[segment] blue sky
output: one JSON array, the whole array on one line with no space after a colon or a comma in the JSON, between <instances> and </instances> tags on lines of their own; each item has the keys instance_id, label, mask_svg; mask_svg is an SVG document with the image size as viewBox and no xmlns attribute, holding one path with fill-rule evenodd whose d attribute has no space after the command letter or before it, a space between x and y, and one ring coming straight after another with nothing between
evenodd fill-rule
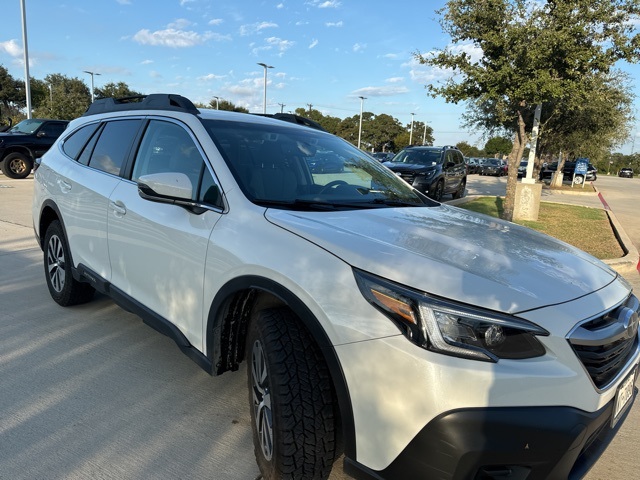
<instances>
[{"instance_id":1,"label":"blue sky","mask_svg":"<svg viewBox=\"0 0 640 480\"><path fill-rule=\"evenodd\" d=\"M364 110L377 114L387 113L408 125L413 117L432 126L437 146L465 141L482 147L485 141L479 132L467 131L461 124L465 105L451 105L427 95L425 85L443 78L444 72L428 68L415 61L413 54L447 46L450 40L442 31L435 11L445 4L444 0L405 2L382 0L155 0L25 0L31 77L42 79L50 73L59 73L91 83L86 70L96 72L95 85L123 81L133 89L145 93L163 92L181 94L197 102L209 102L215 95L245 107L252 112L262 112L264 69L256 63L262 62L275 67L268 70L267 112L291 111L311 105L325 114L343 118L360 113L360 96L364 96ZM20 0L4 0L0 38L0 62L15 78L24 79ZM624 69L637 78L639 67L624 65ZM619 150L629 154L632 144L631 140Z\"/></svg>"}]
</instances>

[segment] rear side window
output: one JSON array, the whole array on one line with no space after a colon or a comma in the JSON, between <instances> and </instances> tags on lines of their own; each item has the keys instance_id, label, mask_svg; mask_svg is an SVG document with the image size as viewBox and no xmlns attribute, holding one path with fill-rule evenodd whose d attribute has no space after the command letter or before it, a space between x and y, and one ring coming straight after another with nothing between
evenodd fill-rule
<instances>
[{"instance_id":1,"label":"rear side window","mask_svg":"<svg viewBox=\"0 0 640 480\"><path fill-rule=\"evenodd\" d=\"M66 139L62 145L62 149L66 155L74 159L77 159L84 146L99 126L98 122L93 124L87 125L79 129Z\"/></svg>"},{"instance_id":2,"label":"rear side window","mask_svg":"<svg viewBox=\"0 0 640 480\"><path fill-rule=\"evenodd\" d=\"M141 123L141 119L132 119L130 120L121 120L108 122L102 131L89 160L89 166L102 171L115 175L119 175L121 167L128 155Z\"/></svg>"},{"instance_id":3,"label":"rear side window","mask_svg":"<svg viewBox=\"0 0 640 480\"><path fill-rule=\"evenodd\" d=\"M38 135L43 134L47 137L56 138L60 136L66 128L67 124L59 122L50 122L45 124L42 128L38 133Z\"/></svg>"}]
</instances>

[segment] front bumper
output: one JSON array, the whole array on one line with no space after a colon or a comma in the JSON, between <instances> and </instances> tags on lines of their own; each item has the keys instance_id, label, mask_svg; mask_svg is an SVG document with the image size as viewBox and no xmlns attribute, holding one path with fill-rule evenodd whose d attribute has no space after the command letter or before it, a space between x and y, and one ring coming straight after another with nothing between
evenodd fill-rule
<instances>
[{"instance_id":1,"label":"front bumper","mask_svg":"<svg viewBox=\"0 0 640 480\"><path fill-rule=\"evenodd\" d=\"M611 422L614 406L613 400L598 411L591 413L568 407L527 407L470 409L453 411L440 415L425 426L404 450L388 467L381 471L374 471L348 458L344 462L345 471L357 479L432 479L469 480L492 479L531 480L554 478L561 479L580 479L597 460L615 435L630 409L623 416L612 429ZM633 402L638 392L635 388Z\"/></svg>"}]
</instances>

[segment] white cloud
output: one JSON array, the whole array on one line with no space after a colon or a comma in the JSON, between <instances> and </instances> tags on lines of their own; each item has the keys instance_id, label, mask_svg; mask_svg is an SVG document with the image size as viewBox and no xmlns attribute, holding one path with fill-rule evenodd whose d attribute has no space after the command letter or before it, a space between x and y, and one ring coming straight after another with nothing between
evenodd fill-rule
<instances>
[{"instance_id":1,"label":"white cloud","mask_svg":"<svg viewBox=\"0 0 640 480\"><path fill-rule=\"evenodd\" d=\"M16 40L12 39L4 42L0 42L0 52L4 51L4 52L13 57L18 57L22 56L23 52L22 45L18 44Z\"/></svg>"},{"instance_id":2,"label":"white cloud","mask_svg":"<svg viewBox=\"0 0 640 480\"><path fill-rule=\"evenodd\" d=\"M244 36L258 33L263 30L269 28L277 28L278 24L271 22L257 22L259 23L241 25L240 30L240 35Z\"/></svg>"},{"instance_id":3,"label":"white cloud","mask_svg":"<svg viewBox=\"0 0 640 480\"><path fill-rule=\"evenodd\" d=\"M203 81L209 81L226 78L226 75L218 75L211 73L206 75L197 77L198 80Z\"/></svg>"},{"instance_id":4,"label":"white cloud","mask_svg":"<svg viewBox=\"0 0 640 480\"><path fill-rule=\"evenodd\" d=\"M213 19L208 22L209 25L213 25L213 26L222 24L224 21L223 19L217 18L215 19Z\"/></svg>"},{"instance_id":5,"label":"white cloud","mask_svg":"<svg viewBox=\"0 0 640 480\"><path fill-rule=\"evenodd\" d=\"M154 63L154 61L149 59L146 59L141 62L142 65L146 65Z\"/></svg>"},{"instance_id":6,"label":"white cloud","mask_svg":"<svg viewBox=\"0 0 640 480\"><path fill-rule=\"evenodd\" d=\"M363 44L355 43L352 48L353 52L358 52L366 48L368 46L365 44Z\"/></svg>"},{"instance_id":7,"label":"white cloud","mask_svg":"<svg viewBox=\"0 0 640 480\"><path fill-rule=\"evenodd\" d=\"M173 22L168 24L167 28L171 29L182 30L192 25L193 25L193 23L186 19L177 19Z\"/></svg>"},{"instance_id":8,"label":"white cloud","mask_svg":"<svg viewBox=\"0 0 640 480\"><path fill-rule=\"evenodd\" d=\"M308 48L311 49L312 49L318 45L319 41L317 39L313 39L313 41L311 43Z\"/></svg>"},{"instance_id":9,"label":"white cloud","mask_svg":"<svg viewBox=\"0 0 640 480\"><path fill-rule=\"evenodd\" d=\"M432 83L436 81L442 81L453 77L454 73L453 69L448 69L437 67L432 67L421 63L413 55L410 60L402 64L402 68L408 68L411 79L416 82L421 83ZM455 54L465 53L469 56L471 63L477 63L482 59L483 55L482 49L470 43L464 43L466 44L448 45L447 50ZM421 55L427 58L437 53L433 51L428 52Z\"/></svg>"},{"instance_id":10,"label":"white cloud","mask_svg":"<svg viewBox=\"0 0 640 480\"><path fill-rule=\"evenodd\" d=\"M409 89L405 87L395 86L389 86L375 87L365 87L354 91L351 95L356 97L361 96L374 97L391 96L408 93Z\"/></svg>"},{"instance_id":11,"label":"white cloud","mask_svg":"<svg viewBox=\"0 0 640 480\"><path fill-rule=\"evenodd\" d=\"M296 43L294 41L286 40L276 37L270 37L265 40L268 45L272 46L276 48L283 54L287 50L292 47Z\"/></svg>"},{"instance_id":12,"label":"white cloud","mask_svg":"<svg viewBox=\"0 0 640 480\"><path fill-rule=\"evenodd\" d=\"M129 0L116 0L118 4L123 5L131 5L131 1Z\"/></svg>"},{"instance_id":13,"label":"white cloud","mask_svg":"<svg viewBox=\"0 0 640 480\"><path fill-rule=\"evenodd\" d=\"M400 83L404 81L404 78L402 77L393 77L386 79L386 82L389 83Z\"/></svg>"},{"instance_id":14,"label":"white cloud","mask_svg":"<svg viewBox=\"0 0 640 480\"><path fill-rule=\"evenodd\" d=\"M152 32L146 28L139 31L133 36L133 40L143 45L160 46L175 48L182 48L191 47L202 44L210 39L219 41L226 40L230 40L230 36L225 36L211 32L206 32L202 34L192 31L186 31L174 28L169 28Z\"/></svg>"},{"instance_id":15,"label":"white cloud","mask_svg":"<svg viewBox=\"0 0 640 480\"><path fill-rule=\"evenodd\" d=\"M340 22L329 22L325 23L325 26L330 27L342 27L343 25L343 21L338 21Z\"/></svg>"},{"instance_id":16,"label":"white cloud","mask_svg":"<svg viewBox=\"0 0 640 480\"><path fill-rule=\"evenodd\" d=\"M281 9L284 8L284 4L282 3L278 4L276 7L277 9Z\"/></svg>"},{"instance_id":17,"label":"white cloud","mask_svg":"<svg viewBox=\"0 0 640 480\"><path fill-rule=\"evenodd\" d=\"M338 0L311 0L306 4L319 8L338 8L341 6L341 2Z\"/></svg>"},{"instance_id":18,"label":"white cloud","mask_svg":"<svg viewBox=\"0 0 640 480\"><path fill-rule=\"evenodd\" d=\"M383 55L383 58L391 59L395 59L398 58L398 54L390 53Z\"/></svg>"},{"instance_id":19,"label":"white cloud","mask_svg":"<svg viewBox=\"0 0 640 480\"><path fill-rule=\"evenodd\" d=\"M162 76L159 72L155 71L152 71L148 74L153 78L162 78Z\"/></svg>"}]
</instances>

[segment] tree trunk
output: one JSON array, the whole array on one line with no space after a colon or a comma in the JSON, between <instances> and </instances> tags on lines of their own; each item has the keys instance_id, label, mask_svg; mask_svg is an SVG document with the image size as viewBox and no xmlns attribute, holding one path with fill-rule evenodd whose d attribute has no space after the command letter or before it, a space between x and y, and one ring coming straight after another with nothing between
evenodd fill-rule
<instances>
[{"instance_id":1,"label":"tree trunk","mask_svg":"<svg viewBox=\"0 0 640 480\"><path fill-rule=\"evenodd\" d=\"M517 180L517 170L528 140L525 129L525 122L522 115L522 111L518 110L518 129L514 137L513 146L508 161L508 174L506 192L502 218L509 221L513 221Z\"/></svg>"},{"instance_id":2,"label":"tree trunk","mask_svg":"<svg viewBox=\"0 0 640 480\"><path fill-rule=\"evenodd\" d=\"M551 185L552 187L561 188L563 184L563 170L565 162L568 157L568 154L564 154L561 152L556 171L552 176Z\"/></svg>"}]
</instances>

